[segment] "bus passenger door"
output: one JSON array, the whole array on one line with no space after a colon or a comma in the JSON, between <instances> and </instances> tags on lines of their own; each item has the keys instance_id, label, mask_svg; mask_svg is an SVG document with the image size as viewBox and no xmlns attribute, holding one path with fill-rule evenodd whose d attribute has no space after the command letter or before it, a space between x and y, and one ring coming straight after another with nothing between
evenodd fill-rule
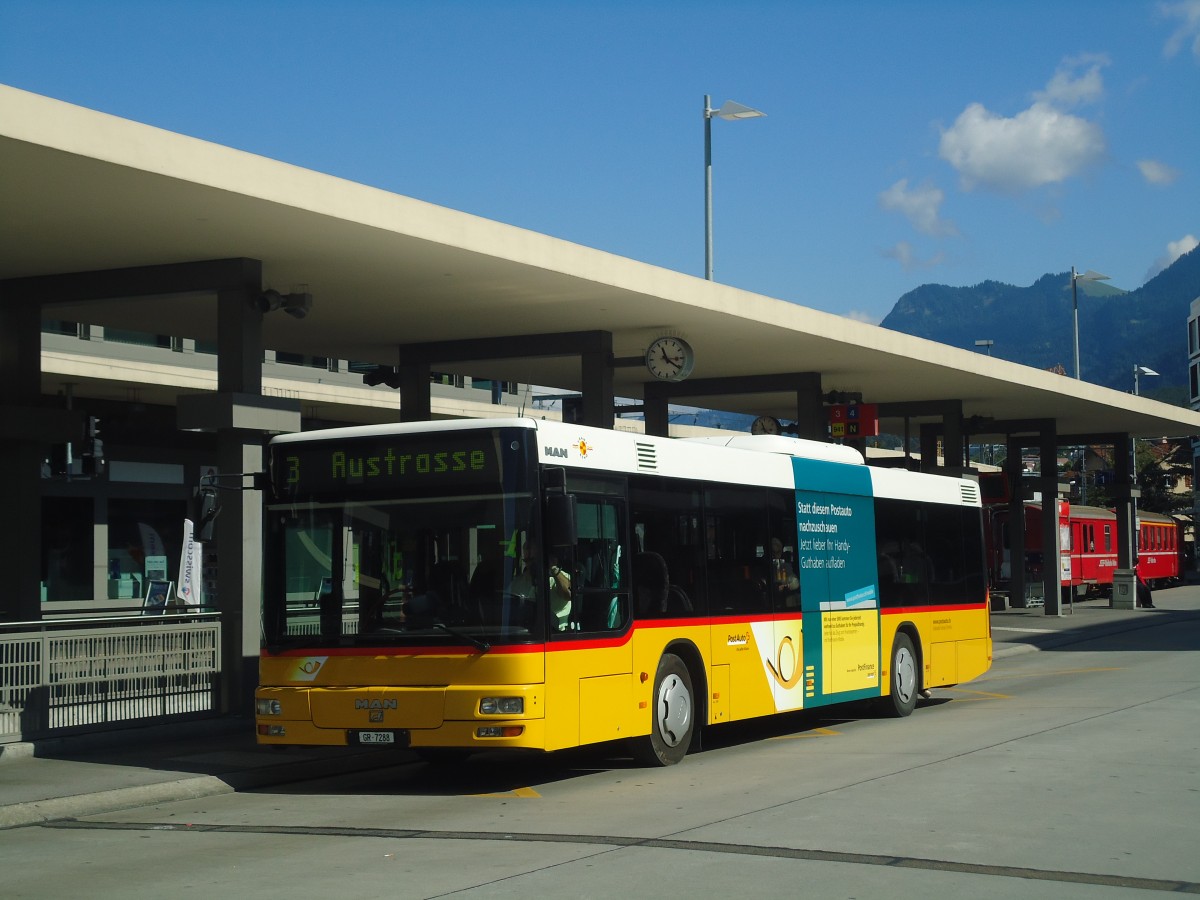
<instances>
[{"instance_id":1,"label":"bus passenger door","mask_svg":"<svg viewBox=\"0 0 1200 900\"><path fill-rule=\"evenodd\" d=\"M556 747L599 742L627 736L631 729L632 649L630 641L624 638L630 623L629 566L623 500L617 497L577 494L577 542L572 548L559 547L558 561L571 577L571 602L565 630L553 634L547 655L547 692L554 709L548 710L558 731ZM578 723L576 730L566 723Z\"/></svg>"}]
</instances>

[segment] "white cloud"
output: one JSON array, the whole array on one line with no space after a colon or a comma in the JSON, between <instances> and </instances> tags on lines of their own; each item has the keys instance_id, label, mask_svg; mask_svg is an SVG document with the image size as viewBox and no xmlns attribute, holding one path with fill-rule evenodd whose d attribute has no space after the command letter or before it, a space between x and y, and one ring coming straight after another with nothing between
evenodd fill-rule
<instances>
[{"instance_id":1,"label":"white cloud","mask_svg":"<svg viewBox=\"0 0 1200 900\"><path fill-rule=\"evenodd\" d=\"M1169 58L1175 57L1184 45L1190 44L1191 55L1200 63L1200 0L1182 0L1182 2L1162 3L1158 7L1160 14L1169 19L1180 19L1181 23L1170 36L1164 46L1164 55Z\"/></svg>"},{"instance_id":2,"label":"white cloud","mask_svg":"<svg viewBox=\"0 0 1200 900\"><path fill-rule=\"evenodd\" d=\"M1108 57L1101 54L1085 54L1080 56L1065 58L1043 91L1035 92L1034 99L1058 108L1065 108L1098 101L1103 95L1103 81L1100 69L1110 64ZM1082 67L1082 73L1077 74Z\"/></svg>"},{"instance_id":3,"label":"white cloud","mask_svg":"<svg viewBox=\"0 0 1200 900\"><path fill-rule=\"evenodd\" d=\"M883 320L877 315L859 310L850 310L843 314L843 317L859 322L872 325L878 325Z\"/></svg>"},{"instance_id":4,"label":"white cloud","mask_svg":"<svg viewBox=\"0 0 1200 900\"><path fill-rule=\"evenodd\" d=\"M886 257L897 260L906 271L914 267L914 250L910 242L906 241L901 241L892 247L881 252Z\"/></svg>"},{"instance_id":5,"label":"white cloud","mask_svg":"<svg viewBox=\"0 0 1200 900\"><path fill-rule=\"evenodd\" d=\"M1159 274L1173 263L1181 256L1200 246L1200 241L1193 235L1189 234L1178 240L1167 243L1167 253L1155 260L1145 277L1145 282Z\"/></svg>"},{"instance_id":6,"label":"white cloud","mask_svg":"<svg viewBox=\"0 0 1200 900\"><path fill-rule=\"evenodd\" d=\"M1145 159L1139 160L1136 164L1144 179L1150 184L1163 186L1172 184L1179 177L1179 171L1157 160Z\"/></svg>"},{"instance_id":7,"label":"white cloud","mask_svg":"<svg viewBox=\"0 0 1200 900\"><path fill-rule=\"evenodd\" d=\"M901 240L893 246L880 251L882 256L898 261L906 271L921 268L928 268L940 264L945 258L944 254L940 252L925 260L918 259L915 248L910 242Z\"/></svg>"},{"instance_id":8,"label":"white cloud","mask_svg":"<svg viewBox=\"0 0 1200 900\"><path fill-rule=\"evenodd\" d=\"M941 219L939 211L944 199L944 191L931 184L926 184L910 189L906 178L896 182L878 196L879 205L885 210L899 212L908 218L915 228L920 232L932 236L957 234L957 229L953 223Z\"/></svg>"},{"instance_id":9,"label":"white cloud","mask_svg":"<svg viewBox=\"0 0 1200 900\"><path fill-rule=\"evenodd\" d=\"M939 154L959 171L962 187L968 191L977 186L1010 193L1064 181L1099 161L1105 153L1105 139L1099 126L1082 118L1062 112L1047 102L1040 100L1012 118L994 114L978 103L969 104L950 128L942 131Z\"/></svg>"}]
</instances>

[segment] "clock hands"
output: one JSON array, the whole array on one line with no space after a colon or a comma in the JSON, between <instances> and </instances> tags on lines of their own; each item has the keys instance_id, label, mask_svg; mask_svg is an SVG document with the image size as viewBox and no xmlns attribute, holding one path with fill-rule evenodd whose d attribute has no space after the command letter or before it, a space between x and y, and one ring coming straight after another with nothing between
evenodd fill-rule
<instances>
[{"instance_id":1,"label":"clock hands","mask_svg":"<svg viewBox=\"0 0 1200 900\"><path fill-rule=\"evenodd\" d=\"M645 362L654 376L662 380L671 381L681 381L690 374L693 364L693 351L684 339L672 337L661 337L650 344L645 353Z\"/></svg>"}]
</instances>

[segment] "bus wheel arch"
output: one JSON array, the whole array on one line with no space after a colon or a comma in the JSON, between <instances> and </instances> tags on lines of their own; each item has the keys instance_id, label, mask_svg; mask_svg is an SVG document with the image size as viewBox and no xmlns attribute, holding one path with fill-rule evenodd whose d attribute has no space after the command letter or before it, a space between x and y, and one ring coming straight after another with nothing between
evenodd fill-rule
<instances>
[{"instance_id":1,"label":"bus wheel arch","mask_svg":"<svg viewBox=\"0 0 1200 900\"><path fill-rule=\"evenodd\" d=\"M884 713L894 717L906 717L914 710L923 686L923 663L920 653L921 640L911 623L905 623L896 630L890 651L889 674L889 694L881 699L881 706Z\"/></svg>"},{"instance_id":2,"label":"bus wheel arch","mask_svg":"<svg viewBox=\"0 0 1200 900\"><path fill-rule=\"evenodd\" d=\"M704 706L703 698L707 689L698 651L686 642L678 642L666 648L659 659L653 683L650 708L651 719L649 735L633 739L630 746L636 760L646 765L655 766L673 765L681 761L691 749L698 747L699 723Z\"/></svg>"}]
</instances>

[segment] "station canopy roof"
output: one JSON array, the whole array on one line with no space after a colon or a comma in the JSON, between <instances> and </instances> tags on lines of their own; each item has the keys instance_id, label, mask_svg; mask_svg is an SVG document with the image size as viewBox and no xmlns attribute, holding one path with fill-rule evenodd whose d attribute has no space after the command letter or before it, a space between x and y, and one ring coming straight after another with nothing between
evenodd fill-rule
<instances>
[{"instance_id":1,"label":"station canopy roof","mask_svg":"<svg viewBox=\"0 0 1200 900\"><path fill-rule=\"evenodd\" d=\"M269 349L395 366L400 344L595 330L611 331L615 357L639 357L654 338L666 334L682 336L696 349L695 379L819 371L824 391L859 392L866 403L961 400L964 415L1004 420L1055 419L1060 435L1125 432L1141 437L1200 433L1200 413L778 300L11 88L0 86L0 279L243 257L262 261L264 288L311 291L315 303L306 319L271 313L263 321ZM217 308L211 296L172 295L46 308L42 317L215 341ZM566 356L435 364L435 370L576 390L582 388L579 358ZM681 399L687 405L792 419L795 395L782 391ZM642 366L614 370L617 397L640 398L650 377Z\"/></svg>"}]
</instances>

